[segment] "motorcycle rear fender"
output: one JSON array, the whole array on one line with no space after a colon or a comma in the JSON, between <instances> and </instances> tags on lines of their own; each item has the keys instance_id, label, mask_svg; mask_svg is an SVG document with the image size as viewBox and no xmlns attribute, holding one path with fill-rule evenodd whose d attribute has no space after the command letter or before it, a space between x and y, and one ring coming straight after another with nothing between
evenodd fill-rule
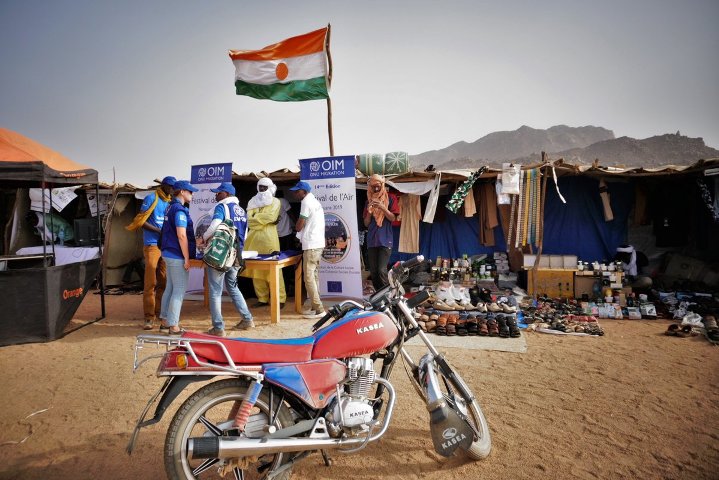
<instances>
[{"instance_id":1,"label":"motorcycle rear fender","mask_svg":"<svg viewBox=\"0 0 719 480\"><path fill-rule=\"evenodd\" d=\"M208 376L174 376L168 378L156 394L152 396L138 419L129 443L126 449L127 453L131 454L137 437L141 428L152 425L159 422L167 409L182 391L190 384L199 381L204 381L208 380ZM152 404L161 392L162 396L157 405L154 416L146 421L145 418Z\"/></svg>"}]
</instances>

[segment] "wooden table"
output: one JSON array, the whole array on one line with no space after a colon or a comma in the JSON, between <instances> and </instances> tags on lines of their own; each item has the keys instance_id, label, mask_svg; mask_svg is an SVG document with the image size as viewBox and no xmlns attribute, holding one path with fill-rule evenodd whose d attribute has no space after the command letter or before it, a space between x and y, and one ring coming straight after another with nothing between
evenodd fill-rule
<instances>
[{"instance_id":1,"label":"wooden table","mask_svg":"<svg viewBox=\"0 0 719 480\"><path fill-rule=\"evenodd\" d=\"M251 269L269 271L270 301L270 305L271 323L279 323L280 319L279 282L279 277L282 268L295 264L295 290L294 294L295 302L295 311L300 314L302 310L302 254L276 260L245 259L245 264L247 269ZM204 275L203 285L204 289L204 306L209 307L209 298L208 285L206 275ZM202 260L190 260L190 264L191 268L205 268L206 266Z\"/></svg>"}]
</instances>

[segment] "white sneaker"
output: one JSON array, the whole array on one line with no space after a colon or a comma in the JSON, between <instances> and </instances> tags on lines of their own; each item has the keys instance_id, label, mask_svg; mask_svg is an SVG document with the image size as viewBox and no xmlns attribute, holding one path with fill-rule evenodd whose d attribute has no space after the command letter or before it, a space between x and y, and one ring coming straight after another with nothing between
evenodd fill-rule
<instances>
[{"instance_id":1,"label":"white sneaker","mask_svg":"<svg viewBox=\"0 0 719 480\"><path fill-rule=\"evenodd\" d=\"M303 317L306 318L319 318L323 317L326 313L324 310L320 311L318 311L310 310L306 315L303 311Z\"/></svg>"}]
</instances>

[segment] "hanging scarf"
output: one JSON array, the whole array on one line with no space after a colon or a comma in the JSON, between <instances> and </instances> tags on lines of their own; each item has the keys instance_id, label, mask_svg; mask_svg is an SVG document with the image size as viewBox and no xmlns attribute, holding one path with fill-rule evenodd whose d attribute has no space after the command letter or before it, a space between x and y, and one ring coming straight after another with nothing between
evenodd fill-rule
<instances>
[{"instance_id":1,"label":"hanging scarf","mask_svg":"<svg viewBox=\"0 0 719 480\"><path fill-rule=\"evenodd\" d=\"M247 210L250 210L264 207L272 204L277 188L270 178L264 177L257 182L258 193L249 200ZM267 190L260 192L259 189L260 186L268 186Z\"/></svg>"},{"instance_id":2,"label":"hanging scarf","mask_svg":"<svg viewBox=\"0 0 719 480\"><path fill-rule=\"evenodd\" d=\"M446 206L448 210L456 214L459 208L463 203L465 198L475 182L487 168L486 166L482 166L480 169L470 175L464 183L457 188Z\"/></svg>"},{"instance_id":3,"label":"hanging scarf","mask_svg":"<svg viewBox=\"0 0 719 480\"><path fill-rule=\"evenodd\" d=\"M168 202L171 200L171 196L167 194L159 187L155 190L155 198L151 206L145 212L141 212L137 214L132 222L124 228L130 231L134 231L142 227L146 222L153 212L158 202L158 199L162 199L164 202Z\"/></svg>"},{"instance_id":4,"label":"hanging scarf","mask_svg":"<svg viewBox=\"0 0 719 480\"><path fill-rule=\"evenodd\" d=\"M377 174L373 174L367 182L368 188L367 192L368 202L368 212L373 216L378 227L381 227L386 215L382 209L374 209L371 205L372 202L376 202L388 208L389 203L389 199L387 191L385 187L385 182L384 178ZM373 192L373 186L380 185L380 192Z\"/></svg>"},{"instance_id":5,"label":"hanging scarf","mask_svg":"<svg viewBox=\"0 0 719 480\"><path fill-rule=\"evenodd\" d=\"M630 276L636 276L638 271L637 269L636 260L637 257L636 252L633 246L629 246L624 248L620 247L616 249L617 252L626 253L630 253L630 259L628 264L623 262L622 263L623 270Z\"/></svg>"}]
</instances>

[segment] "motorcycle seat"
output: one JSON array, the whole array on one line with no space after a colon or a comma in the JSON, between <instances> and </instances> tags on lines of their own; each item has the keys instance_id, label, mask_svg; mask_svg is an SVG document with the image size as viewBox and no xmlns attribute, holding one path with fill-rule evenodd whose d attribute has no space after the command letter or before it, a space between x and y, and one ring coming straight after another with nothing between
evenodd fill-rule
<instances>
[{"instance_id":1,"label":"motorcycle seat","mask_svg":"<svg viewBox=\"0 0 719 480\"><path fill-rule=\"evenodd\" d=\"M183 339L209 340L223 344L235 364L257 365L266 363L295 362L305 362L311 359L315 338L311 336L300 338L276 339L259 339L239 337L235 338L224 338L211 335L193 332L186 332L182 335ZM192 342L192 347L197 355L211 361L221 364L227 364L226 356L216 343L208 343Z\"/></svg>"}]
</instances>

